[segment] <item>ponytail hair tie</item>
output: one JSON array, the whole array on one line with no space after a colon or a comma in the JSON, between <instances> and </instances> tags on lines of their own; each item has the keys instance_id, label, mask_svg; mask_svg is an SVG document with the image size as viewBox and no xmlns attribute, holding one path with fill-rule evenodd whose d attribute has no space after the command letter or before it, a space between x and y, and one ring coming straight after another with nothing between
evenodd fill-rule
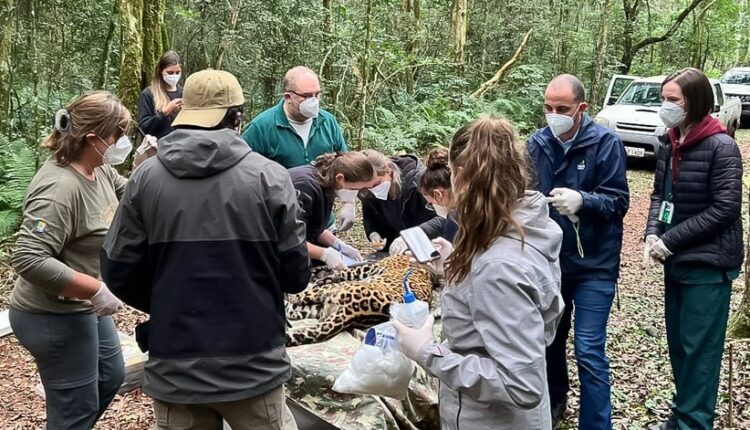
<instances>
[{"instance_id":1,"label":"ponytail hair tie","mask_svg":"<svg viewBox=\"0 0 750 430\"><path fill-rule=\"evenodd\" d=\"M58 110L55 115L54 129L63 134L70 132L72 125L72 120L69 111L64 108Z\"/></svg>"}]
</instances>

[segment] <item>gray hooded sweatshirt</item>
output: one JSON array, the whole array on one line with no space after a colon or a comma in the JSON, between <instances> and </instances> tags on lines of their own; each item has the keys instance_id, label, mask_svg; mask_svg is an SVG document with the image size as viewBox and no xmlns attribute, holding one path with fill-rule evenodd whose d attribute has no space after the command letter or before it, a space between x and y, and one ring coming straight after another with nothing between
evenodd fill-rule
<instances>
[{"instance_id":1,"label":"gray hooded sweatshirt","mask_svg":"<svg viewBox=\"0 0 750 430\"><path fill-rule=\"evenodd\" d=\"M564 305L560 292L561 276L558 258L562 239L561 229L548 215L548 208L544 196L537 192L527 192L512 214L525 231L522 243L520 231L510 229L492 243L488 249L474 258L469 275L459 285L448 285L442 296L442 315L445 340L442 344L431 343L421 349L417 362L440 380L440 412L442 429L469 430L482 429L551 430L549 397L546 376L545 349L553 340Z\"/></svg>"}]
</instances>

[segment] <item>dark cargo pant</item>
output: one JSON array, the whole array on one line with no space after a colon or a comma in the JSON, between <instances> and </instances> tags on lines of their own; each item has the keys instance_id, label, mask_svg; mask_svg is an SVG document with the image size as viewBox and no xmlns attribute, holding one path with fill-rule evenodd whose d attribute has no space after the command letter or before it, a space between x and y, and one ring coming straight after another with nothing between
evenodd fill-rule
<instances>
[{"instance_id":1,"label":"dark cargo pant","mask_svg":"<svg viewBox=\"0 0 750 430\"><path fill-rule=\"evenodd\" d=\"M104 412L121 386L125 375L124 364L117 332L111 317L100 317L93 313L60 314L24 312L11 307L9 315L11 326L18 340L34 357L45 390L47 419L46 430L90 430Z\"/></svg>"}]
</instances>

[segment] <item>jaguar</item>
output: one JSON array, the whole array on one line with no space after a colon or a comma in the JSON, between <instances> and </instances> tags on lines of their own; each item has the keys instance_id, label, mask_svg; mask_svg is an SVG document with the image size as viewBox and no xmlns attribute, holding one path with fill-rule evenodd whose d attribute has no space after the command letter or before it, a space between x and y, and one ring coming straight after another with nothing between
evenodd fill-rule
<instances>
[{"instance_id":1,"label":"jaguar","mask_svg":"<svg viewBox=\"0 0 750 430\"><path fill-rule=\"evenodd\" d=\"M307 289L301 293L286 296L285 311L287 320L295 321L312 319L311 323L294 325L287 328L286 341L288 347L325 341L346 330L353 329L365 329L389 319L390 305L394 302L403 302L403 279L408 269L412 271L408 279L409 284L417 299L431 303L434 278L424 267L410 262L408 256L391 256L378 261L360 263L345 270L338 271L322 268L315 272Z\"/></svg>"}]
</instances>

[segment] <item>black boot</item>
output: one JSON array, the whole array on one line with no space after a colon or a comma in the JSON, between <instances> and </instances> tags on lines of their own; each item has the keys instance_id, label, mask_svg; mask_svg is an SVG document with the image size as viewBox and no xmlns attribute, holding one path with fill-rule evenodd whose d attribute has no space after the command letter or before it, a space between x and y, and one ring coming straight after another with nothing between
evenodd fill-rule
<instances>
[{"instance_id":1,"label":"black boot","mask_svg":"<svg viewBox=\"0 0 750 430\"><path fill-rule=\"evenodd\" d=\"M671 414L668 419L660 424L653 425L647 430L677 430L678 428L677 424L677 420L673 413Z\"/></svg>"}]
</instances>

